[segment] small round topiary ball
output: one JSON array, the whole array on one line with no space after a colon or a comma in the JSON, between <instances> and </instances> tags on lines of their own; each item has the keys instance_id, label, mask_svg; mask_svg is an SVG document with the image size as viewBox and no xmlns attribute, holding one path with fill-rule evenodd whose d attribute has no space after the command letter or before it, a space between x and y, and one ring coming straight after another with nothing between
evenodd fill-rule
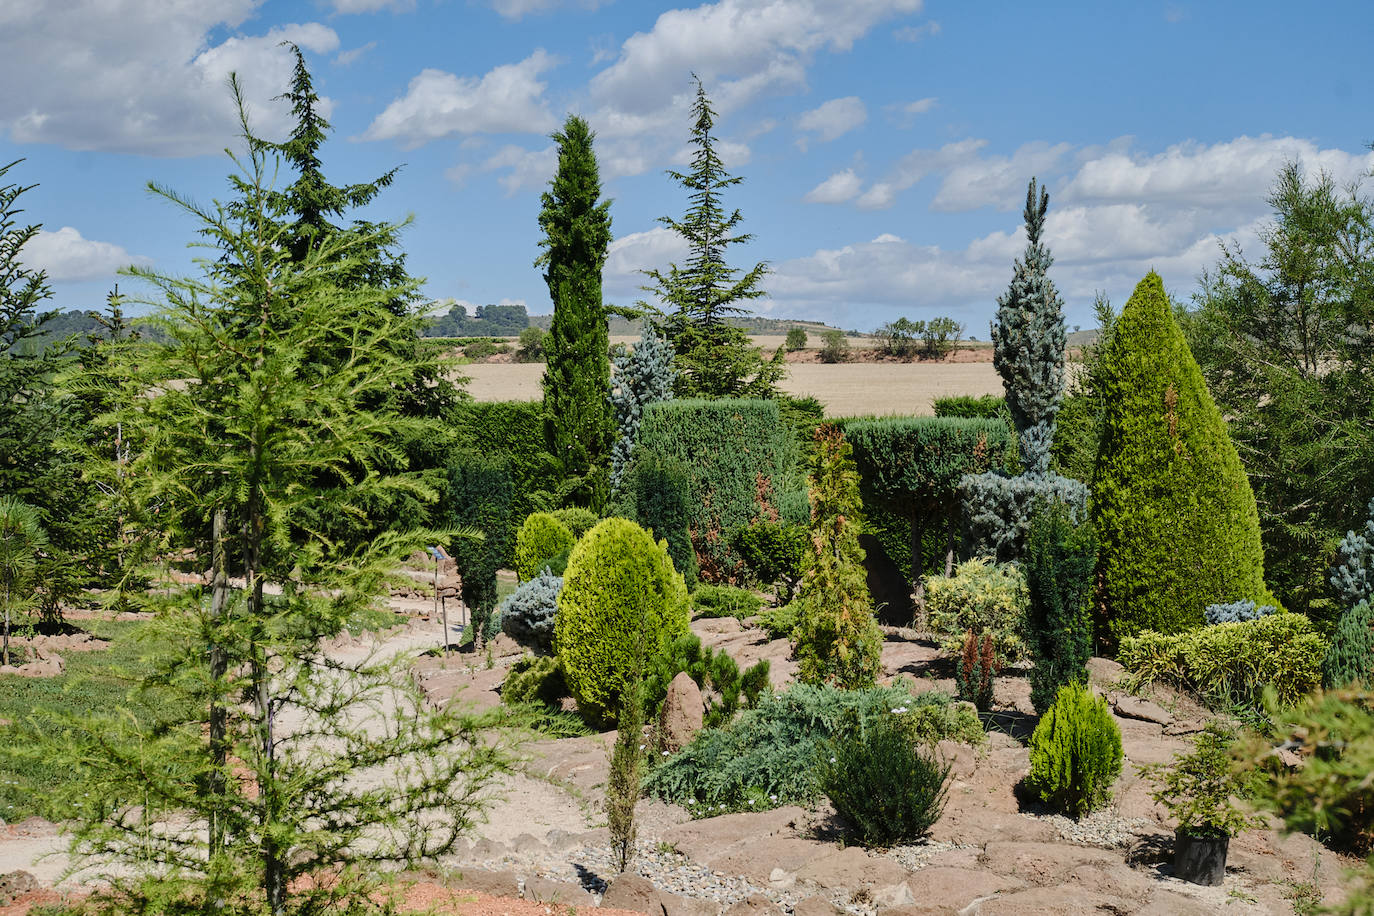
<instances>
[{"instance_id":1,"label":"small round topiary ball","mask_svg":"<svg viewBox=\"0 0 1374 916\"><path fill-rule=\"evenodd\" d=\"M674 639L689 633L689 596L681 574L675 570L663 541L655 542L650 534L632 521L610 517L597 524L574 546L565 574L554 625L554 647L564 669L566 682L584 717L600 723L615 720L623 692L635 676L640 651L644 652L641 670Z\"/></svg>"},{"instance_id":2,"label":"small round topiary ball","mask_svg":"<svg viewBox=\"0 0 1374 916\"><path fill-rule=\"evenodd\" d=\"M1030 771L1026 779L1027 787L1042 800L1073 817L1079 817L1103 805L1110 799L1111 789L1121 771L1123 756L1121 733L1105 701L1080 684L1072 683L1060 688L1055 701L1042 717L1029 740Z\"/></svg>"},{"instance_id":3,"label":"small round topiary ball","mask_svg":"<svg viewBox=\"0 0 1374 916\"><path fill-rule=\"evenodd\" d=\"M550 513L536 512L527 517L517 532L515 550L515 562L517 577L522 582L528 582L537 576L552 558L572 548L576 540L569 527Z\"/></svg>"}]
</instances>

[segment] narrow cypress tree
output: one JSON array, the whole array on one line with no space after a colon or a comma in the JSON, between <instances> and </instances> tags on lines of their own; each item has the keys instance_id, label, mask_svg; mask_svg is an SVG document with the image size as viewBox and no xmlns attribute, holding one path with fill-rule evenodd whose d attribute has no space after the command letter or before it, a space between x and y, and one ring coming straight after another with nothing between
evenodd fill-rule
<instances>
[{"instance_id":1,"label":"narrow cypress tree","mask_svg":"<svg viewBox=\"0 0 1374 916\"><path fill-rule=\"evenodd\" d=\"M605 472L614 432L607 397L610 375L607 320L602 301L602 271L611 237L610 201L602 200L598 166L593 147L594 134L582 118L570 114L562 130L551 135L559 148L559 168L542 197L539 225L544 234L536 266L542 266L554 308L547 348L547 367L543 377L545 439L564 479L582 478L584 482L572 491L585 502L604 501L604 488L587 479L596 469ZM603 500L594 498L599 490Z\"/></svg>"},{"instance_id":2,"label":"narrow cypress tree","mask_svg":"<svg viewBox=\"0 0 1374 916\"><path fill-rule=\"evenodd\" d=\"M1160 277L1152 272L1142 280L1123 309L1100 366L1104 412L1093 486L1093 521L1099 537L1098 599L1114 639L1148 629L1171 633L1202 624L1206 605L1247 599L1266 604L1274 603L1263 582L1263 557L1255 499L1227 429L1174 318Z\"/></svg>"},{"instance_id":3,"label":"narrow cypress tree","mask_svg":"<svg viewBox=\"0 0 1374 916\"><path fill-rule=\"evenodd\" d=\"M1040 187L1037 200L1037 181L1032 177L1023 214L1028 242L1022 259L1014 264L1014 276L1008 291L998 299L999 308L992 329L995 367L1003 379L1008 407L1020 438L1024 469L1027 473L1045 474L1049 469L1054 423L1064 394L1064 355L1066 340L1062 301L1046 273L1054 260L1041 240L1048 206L1048 191Z\"/></svg>"}]
</instances>

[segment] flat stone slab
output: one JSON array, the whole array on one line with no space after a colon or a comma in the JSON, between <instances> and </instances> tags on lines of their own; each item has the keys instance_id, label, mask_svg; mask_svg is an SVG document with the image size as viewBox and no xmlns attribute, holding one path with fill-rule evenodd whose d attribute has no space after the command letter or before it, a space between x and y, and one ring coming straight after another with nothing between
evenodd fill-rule
<instances>
[{"instance_id":1,"label":"flat stone slab","mask_svg":"<svg viewBox=\"0 0 1374 916\"><path fill-rule=\"evenodd\" d=\"M526 879L524 886L524 898L541 903L554 903L585 907L597 906L595 897L580 885L570 881L564 881L536 875Z\"/></svg>"},{"instance_id":2,"label":"flat stone slab","mask_svg":"<svg viewBox=\"0 0 1374 916\"><path fill-rule=\"evenodd\" d=\"M497 896L518 897L520 893L519 880L515 872L507 870L496 871L477 868L463 868L444 881L447 887L459 890L465 890Z\"/></svg>"},{"instance_id":3,"label":"flat stone slab","mask_svg":"<svg viewBox=\"0 0 1374 916\"><path fill-rule=\"evenodd\" d=\"M722 874L744 876L756 884L771 883L775 869L791 875L810 863L833 853L835 848L832 844L796 837L776 835L748 842L733 844L717 855L710 856L701 863Z\"/></svg>"},{"instance_id":4,"label":"flat stone slab","mask_svg":"<svg viewBox=\"0 0 1374 916\"><path fill-rule=\"evenodd\" d=\"M1156 723L1162 726L1170 726L1174 721L1174 716L1157 703L1135 696L1122 694L1115 697L1113 701L1113 708L1118 716Z\"/></svg>"},{"instance_id":5,"label":"flat stone slab","mask_svg":"<svg viewBox=\"0 0 1374 916\"><path fill-rule=\"evenodd\" d=\"M979 864L1002 875L1013 875L1036 885L1047 885L1059 883L1077 866L1087 864L1109 867L1123 862L1120 854L1097 848L1077 846L1061 843L1011 842L989 842Z\"/></svg>"},{"instance_id":6,"label":"flat stone slab","mask_svg":"<svg viewBox=\"0 0 1374 916\"><path fill-rule=\"evenodd\" d=\"M979 904L976 913L980 916L1098 916L1129 913L1133 910L1128 901L1112 896L1070 887L1058 886L1029 889L990 899Z\"/></svg>"},{"instance_id":7,"label":"flat stone slab","mask_svg":"<svg viewBox=\"0 0 1374 916\"><path fill-rule=\"evenodd\" d=\"M674 846L680 853L699 863L706 864L712 859L728 854L736 847L745 848L759 840L785 832L791 836L795 825L807 822L807 812L798 806L786 806L757 813L736 813L692 821L672 827L662 832L659 839Z\"/></svg>"},{"instance_id":8,"label":"flat stone slab","mask_svg":"<svg viewBox=\"0 0 1374 916\"><path fill-rule=\"evenodd\" d=\"M871 856L860 847L848 847L809 863L797 871L798 882L810 882L827 889L850 889L886 887L904 882L911 873L890 858Z\"/></svg>"}]
</instances>

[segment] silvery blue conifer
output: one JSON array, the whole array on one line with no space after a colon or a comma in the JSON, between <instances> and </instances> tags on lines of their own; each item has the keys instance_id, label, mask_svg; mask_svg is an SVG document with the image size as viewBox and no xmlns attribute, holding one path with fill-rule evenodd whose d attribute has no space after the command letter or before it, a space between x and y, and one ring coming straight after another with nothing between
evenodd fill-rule
<instances>
[{"instance_id":1,"label":"silvery blue conifer","mask_svg":"<svg viewBox=\"0 0 1374 916\"><path fill-rule=\"evenodd\" d=\"M611 451L611 486L613 491L617 489L630 462L637 439L644 408L649 404L672 399L676 374L673 349L667 340L658 334L652 323L646 321L640 340L632 351L620 351L613 359L613 373L609 398L614 412L618 436Z\"/></svg>"}]
</instances>

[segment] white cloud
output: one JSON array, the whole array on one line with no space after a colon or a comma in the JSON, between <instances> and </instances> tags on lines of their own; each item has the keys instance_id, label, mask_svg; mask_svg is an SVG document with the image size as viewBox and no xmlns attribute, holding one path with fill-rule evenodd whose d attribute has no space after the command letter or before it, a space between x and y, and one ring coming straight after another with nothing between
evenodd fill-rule
<instances>
[{"instance_id":1,"label":"white cloud","mask_svg":"<svg viewBox=\"0 0 1374 916\"><path fill-rule=\"evenodd\" d=\"M957 161L944 171L944 179L932 203L933 210L962 211L990 205L1005 210L1018 209L1023 203L1026 184L1033 175L1043 176L1055 169L1073 147L1066 143L1052 145L1038 141L1022 145L1010 156L977 156Z\"/></svg>"},{"instance_id":2,"label":"white cloud","mask_svg":"<svg viewBox=\"0 0 1374 916\"><path fill-rule=\"evenodd\" d=\"M538 77L557 63L552 56L539 49L518 63L498 66L481 77L462 77L436 69L426 69L411 80L406 95L392 102L372 123L362 137L367 140L397 139L407 146L416 146L453 133L548 133L556 124L543 96L547 84Z\"/></svg>"},{"instance_id":3,"label":"white cloud","mask_svg":"<svg viewBox=\"0 0 1374 916\"><path fill-rule=\"evenodd\" d=\"M564 0L491 0L490 5L502 17L511 20L518 20L527 15L547 13L565 4ZM575 5L587 10L594 10L613 1L611 0L579 0Z\"/></svg>"},{"instance_id":4,"label":"white cloud","mask_svg":"<svg viewBox=\"0 0 1374 916\"><path fill-rule=\"evenodd\" d=\"M349 66L365 55L373 50L377 47L377 41L370 41L358 47L344 51L335 56L334 63L340 66Z\"/></svg>"},{"instance_id":5,"label":"white cloud","mask_svg":"<svg viewBox=\"0 0 1374 916\"><path fill-rule=\"evenodd\" d=\"M862 182L853 169L846 169L832 175L803 196L804 201L809 203L838 204L848 202L859 194Z\"/></svg>"},{"instance_id":6,"label":"white cloud","mask_svg":"<svg viewBox=\"0 0 1374 916\"><path fill-rule=\"evenodd\" d=\"M257 35L236 32L256 11L258 0L224 0L215 4L191 0L128 0L115 4L97 0L69 0L60 4L10 3L0 10L0 84L12 89L0 95L0 128L13 143L51 143L74 149L180 156L214 153L233 143L239 130L225 79L232 70L240 74L256 131L270 138L282 137L291 124L288 104L272 100L289 87L293 60L283 41L294 42L310 52L328 53L338 49L338 34L320 23L283 24ZM214 29L231 29L231 36L212 46L207 39ZM332 102L322 98L322 112L328 117Z\"/></svg>"},{"instance_id":7,"label":"white cloud","mask_svg":"<svg viewBox=\"0 0 1374 916\"><path fill-rule=\"evenodd\" d=\"M919 25L900 28L893 33L894 37L900 41L909 42L916 42L928 37L932 37L941 33L942 29L939 22L932 20Z\"/></svg>"},{"instance_id":8,"label":"white cloud","mask_svg":"<svg viewBox=\"0 0 1374 916\"><path fill-rule=\"evenodd\" d=\"M862 100L855 96L849 96L828 101L816 108L803 113L799 118L798 125L799 130L818 133L821 141L829 142L862 125L867 119L867 110Z\"/></svg>"},{"instance_id":9,"label":"white cloud","mask_svg":"<svg viewBox=\"0 0 1374 916\"><path fill-rule=\"evenodd\" d=\"M666 269L670 263L682 261L688 253L688 246L681 236L666 227L658 226L645 231L628 234L614 239L609 246L603 274L607 289L611 294L628 297L648 298L648 294L639 289L648 281L639 271L647 269Z\"/></svg>"},{"instance_id":10,"label":"white cloud","mask_svg":"<svg viewBox=\"0 0 1374 916\"><path fill-rule=\"evenodd\" d=\"M51 282L77 282L113 278L118 270L133 264L147 265L152 261L145 257L130 255L123 247L111 243L85 239L76 228L65 226L55 231L40 230L25 246L22 252L22 259L28 268L46 271Z\"/></svg>"},{"instance_id":11,"label":"white cloud","mask_svg":"<svg viewBox=\"0 0 1374 916\"><path fill-rule=\"evenodd\" d=\"M385 9L389 9L394 12L405 12L415 9L415 0L331 0L335 12L342 14L359 14L377 12Z\"/></svg>"},{"instance_id":12,"label":"white cloud","mask_svg":"<svg viewBox=\"0 0 1374 916\"><path fill-rule=\"evenodd\" d=\"M1242 204L1261 207L1279 169L1288 161L1299 161L1309 171L1325 170L1341 185L1367 174L1374 165L1374 153L1353 154L1334 149L1320 149L1311 140L1264 135L1254 138L1246 136L1210 145L1188 142L1177 144L1156 155L1133 153L1127 148L1114 150L1084 163L1064 190L1066 199L1096 201L1131 201L1168 202L1192 206L1210 206Z\"/></svg>"},{"instance_id":13,"label":"white cloud","mask_svg":"<svg viewBox=\"0 0 1374 916\"><path fill-rule=\"evenodd\" d=\"M806 67L814 53L825 48L843 53L878 23L899 14L918 12L923 0L773 0L765 4L744 0L720 0L697 7L663 12L649 31L636 33L624 42L616 62L592 78L591 95L601 104L633 114L646 115L678 102L686 87L688 72L696 72L711 89L713 99L722 115L768 91L804 85Z\"/></svg>"}]
</instances>

